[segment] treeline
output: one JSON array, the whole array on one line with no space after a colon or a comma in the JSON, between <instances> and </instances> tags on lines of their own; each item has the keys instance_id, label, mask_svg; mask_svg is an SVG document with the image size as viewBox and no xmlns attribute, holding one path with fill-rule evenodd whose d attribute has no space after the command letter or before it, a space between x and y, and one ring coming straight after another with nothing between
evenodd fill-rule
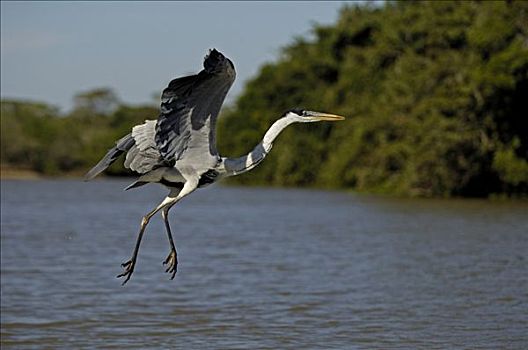
<instances>
[{"instance_id":1,"label":"treeline","mask_svg":"<svg viewBox=\"0 0 528 350\"><path fill-rule=\"evenodd\" d=\"M30 170L47 175L56 175L68 173L82 173L97 163L109 148L113 146L115 141L128 133L133 125L141 123L146 119L155 119L158 114L158 108L154 106L128 106L121 104L115 94L106 87L78 94L74 97L75 107L67 114L60 114L58 109L43 103L24 101L2 100L1 107L1 160L3 168ZM121 162L117 162L106 173L116 175L128 174Z\"/></svg>"},{"instance_id":2,"label":"treeline","mask_svg":"<svg viewBox=\"0 0 528 350\"><path fill-rule=\"evenodd\" d=\"M279 60L263 66L231 107L224 110L218 126L219 149L222 154L235 156L247 153L261 138L273 121L286 110L296 107L347 115L345 122L296 125L288 129L280 136L268 158L256 170L231 180L243 184L345 188L368 192L418 196L488 196L494 194L521 196L528 194L528 35L528 2L440 2L390 2L379 8L366 5L344 7L335 26L314 26L310 36L298 38L283 50ZM76 95L74 111L62 116L49 105L19 101L2 101L1 148L2 166L32 169L47 174L84 171L94 164L117 139L129 131L131 126L157 116L157 106L136 107L121 105L111 90L101 89ZM110 174L125 174L119 163L110 169Z\"/></svg>"},{"instance_id":3,"label":"treeline","mask_svg":"<svg viewBox=\"0 0 528 350\"><path fill-rule=\"evenodd\" d=\"M528 194L528 1L491 2L408 1L387 4L383 7L354 6L342 9L336 25L314 27L311 38L300 38L284 49L279 61L264 66L256 77L247 84L243 93L221 121L219 133L220 149L229 154L242 154L259 139L276 116L293 106L342 114L349 118L345 122L294 126L282 134L270 155L257 171L239 178L240 182L250 184L294 185L348 188L369 192L425 196L487 196L495 193Z\"/></svg>"}]
</instances>

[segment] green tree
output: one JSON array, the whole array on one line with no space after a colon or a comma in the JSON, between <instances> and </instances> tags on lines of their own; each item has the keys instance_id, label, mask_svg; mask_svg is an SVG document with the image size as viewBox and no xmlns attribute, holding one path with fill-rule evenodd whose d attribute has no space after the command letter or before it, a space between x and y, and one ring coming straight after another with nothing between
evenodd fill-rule
<instances>
[{"instance_id":1,"label":"green tree","mask_svg":"<svg viewBox=\"0 0 528 350\"><path fill-rule=\"evenodd\" d=\"M328 125L298 126L281 137L268 160L251 174L233 180L243 183L345 187L362 191L425 196L486 196L493 193L526 194L528 190L528 125L525 115L528 78L528 2L443 2L405 2L389 3L382 7L357 6L343 7L336 25L314 27L312 39L299 38L283 49L280 59L263 67L254 79L248 83L243 93L219 124L220 149L225 153L245 153L263 134L272 121L285 110L298 106L348 115L348 121Z\"/></svg>"},{"instance_id":2,"label":"green tree","mask_svg":"<svg viewBox=\"0 0 528 350\"><path fill-rule=\"evenodd\" d=\"M103 88L99 88L79 93L74 96L74 107L78 112L91 113L93 114L108 115L116 110L120 103L119 99L113 90L105 87Z\"/></svg>"},{"instance_id":3,"label":"green tree","mask_svg":"<svg viewBox=\"0 0 528 350\"><path fill-rule=\"evenodd\" d=\"M146 119L155 119L158 113L157 108L150 106L120 106L110 114L87 113L87 110L75 109L67 115L63 115L55 108L46 104L24 101L2 100L1 105L1 166L6 167L29 169L45 174L52 175L67 173L79 173L84 171L95 164L117 140L130 131L133 125L141 123ZM109 174L130 174L118 163L109 170Z\"/></svg>"}]
</instances>

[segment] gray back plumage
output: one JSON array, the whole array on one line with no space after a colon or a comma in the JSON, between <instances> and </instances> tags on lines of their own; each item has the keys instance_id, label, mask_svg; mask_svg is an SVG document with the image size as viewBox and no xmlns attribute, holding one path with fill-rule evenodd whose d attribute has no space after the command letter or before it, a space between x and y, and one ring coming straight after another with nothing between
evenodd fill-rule
<instances>
[{"instance_id":1,"label":"gray back plumage","mask_svg":"<svg viewBox=\"0 0 528 350\"><path fill-rule=\"evenodd\" d=\"M156 120L148 120L143 124L133 127L131 135L135 142L134 144L127 153L124 165L125 167L141 174L143 174L165 164L162 158L155 142L155 132Z\"/></svg>"}]
</instances>

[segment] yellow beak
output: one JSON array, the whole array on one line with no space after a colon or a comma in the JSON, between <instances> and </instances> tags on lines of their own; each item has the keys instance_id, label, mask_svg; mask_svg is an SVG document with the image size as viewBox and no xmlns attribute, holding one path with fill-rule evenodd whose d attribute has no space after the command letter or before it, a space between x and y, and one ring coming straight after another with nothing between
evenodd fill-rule
<instances>
[{"instance_id":1,"label":"yellow beak","mask_svg":"<svg viewBox=\"0 0 528 350\"><path fill-rule=\"evenodd\" d=\"M315 112L311 112L310 118L311 117L318 121L338 121L343 120L346 118L345 117L338 115L325 113Z\"/></svg>"}]
</instances>

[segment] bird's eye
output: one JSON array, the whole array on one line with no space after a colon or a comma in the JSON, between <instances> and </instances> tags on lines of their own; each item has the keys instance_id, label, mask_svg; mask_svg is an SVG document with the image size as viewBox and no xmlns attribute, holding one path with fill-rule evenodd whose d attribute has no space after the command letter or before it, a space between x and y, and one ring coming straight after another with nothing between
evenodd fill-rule
<instances>
[{"instance_id":1,"label":"bird's eye","mask_svg":"<svg viewBox=\"0 0 528 350\"><path fill-rule=\"evenodd\" d=\"M300 108L293 108L286 112L285 114L289 113L293 113L299 116L306 116L306 111Z\"/></svg>"}]
</instances>

